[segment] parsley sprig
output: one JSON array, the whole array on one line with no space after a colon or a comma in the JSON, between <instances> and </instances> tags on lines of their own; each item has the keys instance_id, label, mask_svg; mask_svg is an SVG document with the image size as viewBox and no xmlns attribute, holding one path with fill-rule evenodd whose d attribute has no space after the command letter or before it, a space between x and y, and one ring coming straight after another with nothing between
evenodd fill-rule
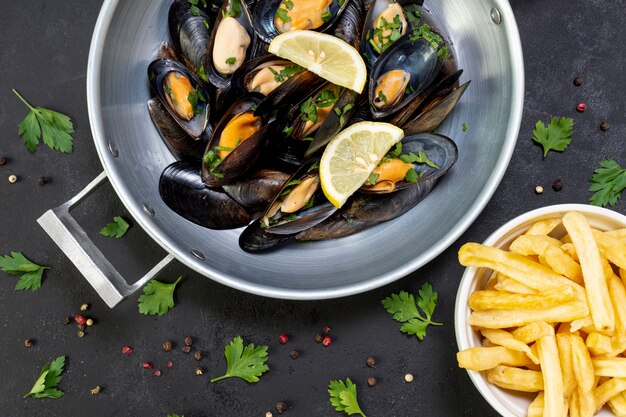
<instances>
[{"instance_id":1,"label":"parsley sprig","mask_svg":"<svg viewBox=\"0 0 626 417\"><path fill-rule=\"evenodd\" d=\"M608 159L600 162L593 175L590 180L592 184L588 191L595 192L589 200L590 204L600 206L615 205L621 196L621 191L626 188L626 169L623 169L617 162L612 159Z\"/></svg>"},{"instance_id":2,"label":"parsley sprig","mask_svg":"<svg viewBox=\"0 0 626 417\"><path fill-rule=\"evenodd\" d=\"M13 88L14 94L31 110L18 126L18 133L22 137L27 148L33 153L38 147L42 138L44 142L49 148L65 153L71 153L73 150L73 139L71 135L74 133L74 128L70 118L64 114L48 109L40 107L34 107L27 101Z\"/></svg>"},{"instance_id":3,"label":"parsley sprig","mask_svg":"<svg viewBox=\"0 0 626 417\"><path fill-rule=\"evenodd\" d=\"M334 406L336 411L343 412L349 415L355 415L357 414L366 417L358 404L356 386L348 377L345 382L341 380L334 380L329 383L328 392L330 395L330 403Z\"/></svg>"},{"instance_id":4,"label":"parsley sprig","mask_svg":"<svg viewBox=\"0 0 626 417\"><path fill-rule=\"evenodd\" d=\"M114 216L114 222L108 223L104 228L100 230L100 234L107 237L114 237L119 239L125 235L130 226L128 222L126 222L123 218L119 216Z\"/></svg>"},{"instance_id":5,"label":"parsley sprig","mask_svg":"<svg viewBox=\"0 0 626 417\"><path fill-rule=\"evenodd\" d=\"M438 295L429 283L424 283L419 291L419 296L416 301L414 296L403 290L398 294L394 294L382 300L382 304L395 320L404 323L400 330L405 333L416 336L419 340L423 340L426 335L426 330L429 325L441 326L442 323L432 321L432 317L438 300ZM418 307L425 314L423 315L419 312Z\"/></svg>"},{"instance_id":6,"label":"parsley sprig","mask_svg":"<svg viewBox=\"0 0 626 417\"><path fill-rule=\"evenodd\" d=\"M41 286L42 278L44 270L51 268L35 264L30 261L21 252L12 252L11 255L5 256L0 256L0 269L5 272L12 275L20 275L20 278L15 287L15 290L20 291L29 289L36 292Z\"/></svg>"},{"instance_id":7,"label":"parsley sprig","mask_svg":"<svg viewBox=\"0 0 626 417\"><path fill-rule=\"evenodd\" d=\"M293 64L295 65L288 65L283 70L277 71L269 65L268 69L274 76L274 78L277 83L281 83L285 81L289 78L303 70L303 67Z\"/></svg>"},{"instance_id":8,"label":"parsley sprig","mask_svg":"<svg viewBox=\"0 0 626 417\"><path fill-rule=\"evenodd\" d=\"M318 118L317 113L319 108L324 108L329 107L334 105L338 98L334 92L326 90L316 96L308 99L301 105L300 110L300 116L302 121L310 121L314 123L317 122Z\"/></svg>"},{"instance_id":9,"label":"parsley sprig","mask_svg":"<svg viewBox=\"0 0 626 417\"><path fill-rule=\"evenodd\" d=\"M449 50L442 37L437 33L432 30L428 24L424 24L418 27L417 27L411 32L410 39L414 41L420 39L424 39L430 43L433 48L437 51L438 58L442 60L448 56Z\"/></svg>"},{"instance_id":10,"label":"parsley sprig","mask_svg":"<svg viewBox=\"0 0 626 417\"><path fill-rule=\"evenodd\" d=\"M23 396L24 399L30 396L37 398L58 398L63 396L64 392L55 388L62 380L61 374L63 371L65 363L65 356L59 356L50 363L45 365L30 392Z\"/></svg>"},{"instance_id":11,"label":"parsley sprig","mask_svg":"<svg viewBox=\"0 0 626 417\"><path fill-rule=\"evenodd\" d=\"M255 347L252 343L244 347L244 341L239 335L225 347L225 355L227 362L227 370L224 375L211 380L212 383L228 378L235 377L241 378L250 383L254 383L259 381L259 376L269 370L269 366L265 363L268 357L267 346L259 346Z\"/></svg>"},{"instance_id":12,"label":"parsley sprig","mask_svg":"<svg viewBox=\"0 0 626 417\"><path fill-rule=\"evenodd\" d=\"M167 313L175 305L173 297L175 288L182 278L181 275L174 283L165 283L152 279L143 289L144 294L139 297L138 303L139 313L146 315L157 315L161 316Z\"/></svg>"},{"instance_id":13,"label":"parsley sprig","mask_svg":"<svg viewBox=\"0 0 626 417\"><path fill-rule=\"evenodd\" d=\"M533 133L533 140L543 146L543 156L545 158L550 150L558 151L561 152L566 150L570 143L573 130L574 122L572 118L564 117L560 119L553 117L547 127L542 121L537 121Z\"/></svg>"}]
</instances>

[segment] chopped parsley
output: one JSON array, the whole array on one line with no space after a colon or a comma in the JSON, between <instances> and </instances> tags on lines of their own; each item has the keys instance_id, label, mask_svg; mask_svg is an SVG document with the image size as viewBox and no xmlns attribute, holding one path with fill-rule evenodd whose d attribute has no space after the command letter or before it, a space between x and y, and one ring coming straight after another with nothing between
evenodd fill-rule
<instances>
[{"instance_id":1,"label":"chopped parsley","mask_svg":"<svg viewBox=\"0 0 626 417\"><path fill-rule=\"evenodd\" d=\"M278 8L276 12L276 18L277 18L281 20L285 23L292 21L288 14L287 10L282 8Z\"/></svg>"},{"instance_id":2,"label":"chopped parsley","mask_svg":"<svg viewBox=\"0 0 626 417\"><path fill-rule=\"evenodd\" d=\"M424 151L420 150L417 156L413 153L404 154L399 156L399 159L406 163L412 163L425 164L432 168L439 169L439 166L430 160Z\"/></svg>"},{"instance_id":3,"label":"chopped parsley","mask_svg":"<svg viewBox=\"0 0 626 417\"><path fill-rule=\"evenodd\" d=\"M414 41L420 39L424 39L430 43L433 49L437 50L438 58L442 60L448 56L449 51L442 37L438 34L432 30L428 24L424 24L420 26L415 28L410 35L410 39Z\"/></svg>"},{"instance_id":4,"label":"chopped parsley","mask_svg":"<svg viewBox=\"0 0 626 417\"><path fill-rule=\"evenodd\" d=\"M367 181L372 185L376 185L377 181L380 176L379 174L371 173L369 176Z\"/></svg>"},{"instance_id":5,"label":"chopped parsley","mask_svg":"<svg viewBox=\"0 0 626 417\"><path fill-rule=\"evenodd\" d=\"M289 78L303 70L301 66L293 64L295 65L289 65L279 72L275 70L270 66L268 68L272 73L276 82L281 83L285 81Z\"/></svg>"},{"instance_id":6,"label":"chopped parsley","mask_svg":"<svg viewBox=\"0 0 626 417\"><path fill-rule=\"evenodd\" d=\"M284 133L286 137L290 136L292 134L294 127L292 126L286 126L283 130L282 132Z\"/></svg>"},{"instance_id":7,"label":"chopped parsley","mask_svg":"<svg viewBox=\"0 0 626 417\"><path fill-rule=\"evenodd\" d=\"M332 106L335 104L338 98L334 92L327 90L323 91L314 98L310 98L304 102L301 106L300 110L301 116L302 121L310 121L314 123L317 122L317 112L318 108L324 108Z\"/></svg>"},{"instance_id":8,"label":"chopped parsley","mask_svg":"<svg viewBox=\"0 0 626 417\"><path fill-rule=\"evenodd\" d=\"M200 102L205 102L206 104L206 100L200 91L196 89L189 93L188 98L187 98L189 102L192 106L194 111L194 114L197 115L201 113L202 111L202 106L199 105Z\"/></svg>"},{"instance_id":9,"label":"chopped parsley","mask_svg":"<svg viewBox=\"0 0 626 417\"><path fill-rule=\"evenodd\" d=\"M465 123L463 123L462 126L462 130L464 133L468 131L468 125Z\"/></svg>"},{"instance_id":10,"label":"chopped parsley","mask_svg":"<svg viewBox=\"0 0 626 417\"><path fill-rule=\"evenodd\" d=\"M352 103L348 103L342 108L334 108L334 111L339 118L339 123L341 128L342 127L344 126L346 122L345 117L346 117L346 113L350 111L354 106L354 104Z\"/></svg>"},{"instance_id":11,"label":"chopped parsley","mask_svg":"<svg viewBox=\"0 0 626 417\"><path fill-rule=\"evenodd\" d=\"M421 21L422 15L417 4L411 4L403 9L407 20L410 26L417 27Z\"/></svg>"},{"instance_id":12,"label":"chopped parsley","mask_svg":"<svg viewBox=\"0 0 626 417\"><path fill-rule=\"evenodd\" d=\"M231 17L235 18L239 16L241 12L241 7L239 3L239 0L231 0L230 3L229 7L227 8L225 12L224 17Z\"/></svg>"},{"instance_id":13,"label":"chopped parsley","mask_svg":"<svg viewBox=\"0 0 626 417\"><path fill-rule=\"evenodd\" d=\"M379 54L383 52L394 42L402 36L403 26L400 16L396 14L391 22L389 22L383 17L376 27L372 29L373 35L367 34L367 38L369 39L370 43L376 51Z\"/></svg>"},{"instance_id":14,"label":"chopped parsley","mask_svg":"<svg viewBox=\"0 0 626 417\"><path fill-rule=\"evenodd\" d=\"M388 100L384 93L381 90L378 95L378 99L382 102L386 104L388 103Z\"/></svg>"},{"instance_id":15,"label":"chopped parsley","mask_svg":"<svg viewBox=\"0 0 626 417\"><path fill-rule=\"evenodd\" d=\"M198 75L203 81L207 82L209 81L207 76L205 70L204 66L202 65L198 71Z\"/></svg>"},{"instance_id":16,"label":"chopped parsley","mask_svg":"<svg viewBox=\"0 0 626 417\"><path fill-rule=\"evenodd\" d=\"M230 65L234 65L236 62L236 57L230 57L225 60L226 65L227 64Z\"/></svg>"},{"instance_id":17,"label":"chopped parsley","mask_svg":"<svg viewBox=\"0 0 626 417\"><path fill-rule=\"evenodd\" d=\"M332 16L333 15L329 12L326 12L322 14L321 17L323 21L323 22L327 22L331 20Z\"/></svg>"},{"instance_id":18,"label":"chopped parsley","mask_svg":"<svg viewBox=\"0 0 626 417\"><path fill-rule=\"evenodd\" d=\"M281 3L284 4L287 9L288 10L292 10L293 6L293 2L290 0L285 0Z\"/></svg>"},{"instance_id":19,"label":"chopped parsley","mask_svg":"<svg viewBox=\"0 0 626 417\"><path fill-rule=\"evenodd\" d=\"M207 165L208 170L212 173L215 168L222 162L222 158L220 158L212 149L205 154L203 158L203 162Z\"/></svg>"}]
</instances>

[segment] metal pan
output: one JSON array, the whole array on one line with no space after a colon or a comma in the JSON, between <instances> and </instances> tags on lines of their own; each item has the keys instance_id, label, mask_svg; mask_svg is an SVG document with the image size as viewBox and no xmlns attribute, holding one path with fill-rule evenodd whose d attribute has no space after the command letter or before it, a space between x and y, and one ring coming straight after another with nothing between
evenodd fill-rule
<instances>
[{"instance_id":1,"label":"metal pan","mask_svg":"<svg viewBox=\"0 0 626 417\"><path fill-rule=\"evenodd\" d=\"M206 277L240 290L271 297L290 299L325 299L360 293L392 282L419 268L445 250L468 228L490 199L505 172L516 142L521 120L524 90L523 58L518 30L511 8L506 0L426 1L425 5L451 38L459 66L465 70L462 81L472 79L472 84L456 109L439 131L455 139L459 146L459 162L424 202L403 216L350 237L321 243L293 245L268 254L254 255L240 251L237 241L240 231L211 231L192 224L170 211L158 196L158 182L161 171L174 159L153 127L146 109L149 94L146 78L146 69L161 41L167 39L167 13L171 1L137 0L106 0L94 31L87 72L87 91L90 121L95 145L105 172L82 193L66 204L43 214L40 223L65 252L109 305L113 306L137 289L174 257ZM107 178L138 224L170 254L134 285L128 285L70 216L69 208ZM463 123L468 125L468 133L461 132Z\"/></svg>"}]
</instances>

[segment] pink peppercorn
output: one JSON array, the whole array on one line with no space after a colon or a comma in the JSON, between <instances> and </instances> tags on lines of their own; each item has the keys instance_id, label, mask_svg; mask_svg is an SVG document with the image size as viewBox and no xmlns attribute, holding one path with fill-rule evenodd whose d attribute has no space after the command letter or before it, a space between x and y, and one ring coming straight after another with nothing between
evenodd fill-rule
<instances>
[{"instance_id":1,"label":"pink peppercorn","mask_svg":"<svg viewBox=\"0 0 626 417\"><path fill-rule=\"evenodd\" d=\"M74 321L78 324L81 325L85 325L87 321L87 319L85 316L78 314L77 313L74 317Z\"/></svg>"},{"instance_id":2,"label":"pink peppercorn","mask_svg":"<svg viewBox=\"0 0 626 417\"><path fill-rule=\"evenodd\" d=\"M132 348L128 346L124 346L121 351L121 353L127 356L131 356L133 352L133 350Z\"/></svg>"},{"instance_id":3,"label":"pink peppercorn","mask_svg":"<svg viewBox=\"0 0 626 417\"><path fill-rule=\"evenodd\" d=\"M325 336L322 341L322 343L325 347L329 347L327 346L331 345L332 341L331 337L327 336Z\"/></svg>"},{"instance_id":4,"label":"pink peppercorn","mask_svg":"<svg viewBox=\"0 0 626 417\"><path fill-rule=\"evenodd\" d=\"M576 108L577 111L582 113L583 112L587 109L586 103L582 102L578 104Z\"/></svg>"},{"instance_id":5,"label":"pink peppercorn","mask_svg":"<svg viewBox=\"0 0 626 417\"><path fill-rule=\"evenodd\" d=\"M143 368L150 370L151 370L155 367L150 363L148 362L144 362L142 365Z\"/></svg>"},{"instance_id":6,"label":"pink peppercorn","mask_svg":"<svg viewBox=\"0 0 626 417\"><path fill-rule=\"evenodd\" d=\"M159 377L161 376L161 372L160 370L156 370L154 373L155 376Z\"/></svg>"},{"instance_id":7,"label":"pink peppercorn","mask_svg":"<svg viewBox=\"0 0 626 417\"><path fill-rule=\"evenodd\" d=\"M173 366L173 364L172 360L168 360L167 365L168 368L172 368Z\"/></svg>"},{"instance_id":8,"label":"pink peppercorn","mask_svg":"<svg viewBox=\"0 0 626 417\"><path fill-rule=\"evenodd\" d=\"M331 331L331 327L327 325L323 327L323 332L326 333L330 333Z\"/></svg>"},{"instance_id":9,"label":"pink peppercorn","mask_svg":"<svg viewBox=\"0 0 626 417\"><path fill-rule=\"evenodd\" d=\"M280 344L285 344L287 343L289 339L287 335L283 333L281 334L280 334L278 339Z\"/></svg>"}]
</instances>

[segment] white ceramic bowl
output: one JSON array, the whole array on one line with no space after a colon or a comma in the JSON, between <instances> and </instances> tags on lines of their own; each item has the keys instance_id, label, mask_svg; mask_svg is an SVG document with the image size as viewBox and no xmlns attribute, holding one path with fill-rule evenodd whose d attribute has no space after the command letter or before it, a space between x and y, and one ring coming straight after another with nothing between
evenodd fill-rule
<instances>
[{"instance_id":1,"label":"white ceramic bowl","mask_svg":"<svg viewBox=\"0 0 626 417\"><path fill-rule=\"evenodd\" d=\"M585 215L592 227L602 230L609 230L626 227L626 216L604 208L580 204L565 204L549 206L534 210L519 216L497 229L483 244L489 246L506 249L514 239L524 233L536 221L553 218L560 218L568 211L576 211ZM459 350L481 346L481 339L479 333L466 323L471 311L467 304L470 293L484 287L491 272L489 269L469 267L465 270L457 293L455 309L455 332ZM502 389L488 382L484 372L467 371L473 383L488 403L500 414L505 417L526 417L528 407L535 395L516 392ZM596 416L603 417L614 416L609 410L603 410ZM554 233L559 237L565 234L561 225L560 236L558 227Z\"/></svg>"}]
</instances>

